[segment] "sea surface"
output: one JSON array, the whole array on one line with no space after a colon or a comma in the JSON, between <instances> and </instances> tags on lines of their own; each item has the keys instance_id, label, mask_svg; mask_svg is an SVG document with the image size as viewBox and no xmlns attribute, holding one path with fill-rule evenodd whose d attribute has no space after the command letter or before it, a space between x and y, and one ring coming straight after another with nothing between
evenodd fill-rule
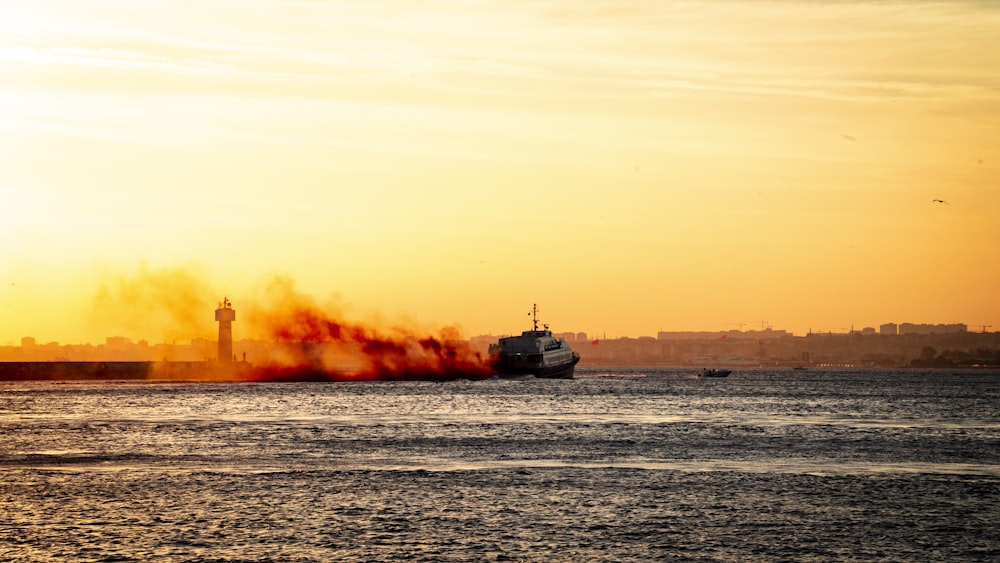
<instances>
[{"instance_id":1,"label":"sea surface","mask_svg":"<svg viewBox=\"0 0 1000 563\"><path fill-rule=\"evenodd\" d=\"M1000 371L894 370L738 370L727 379L698 379L692 369L578 369L577 379L366 383L0 382L0 561L17 561L1000 561Z\"/></svg>"}]
</instances>

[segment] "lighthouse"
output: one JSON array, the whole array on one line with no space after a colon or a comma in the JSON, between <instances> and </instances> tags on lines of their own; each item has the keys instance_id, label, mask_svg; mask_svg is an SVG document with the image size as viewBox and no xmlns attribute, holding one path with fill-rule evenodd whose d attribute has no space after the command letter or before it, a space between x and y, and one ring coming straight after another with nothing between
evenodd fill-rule
<instances>
[{"instance_id":1,"label":"lighthouse","mask_svg":"<svg viewBox=\"0 0 1000 563\"><path fill-rule=\"evenodd\" d=\"M235 311L227 297L222 301L215 312L215 320L219 323L218 346L218 362L229 363L233 361L232 324L235 320Z\"/></svg>"}]
</instances>

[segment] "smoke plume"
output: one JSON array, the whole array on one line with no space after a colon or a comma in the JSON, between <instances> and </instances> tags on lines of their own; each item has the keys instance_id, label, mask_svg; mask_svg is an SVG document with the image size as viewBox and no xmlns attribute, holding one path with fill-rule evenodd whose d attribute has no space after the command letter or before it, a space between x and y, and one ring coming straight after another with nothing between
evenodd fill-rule
<instances>
[{"instance_id":1,"label":"smoke plume","mask_svg":"<svg viewBox=\"0 0 1000 563\"><path fill-rule=\"evenodd\" d=\"M148 269L144 263L131 275L106 275L91 303L90 321L104 330L122 331L129 336L160 341L187 339L204 334L206 315L211 315L213 302L211 298L212 292L193 268Z\"/></svg>"},{"instance_id":2,"label":"smoke plume","mask_svg":"<svg viewBox=\"0 0 1000 563\"><path fill-rule=\"evenodd\" d=\"M317 306L313 299L297 291L289 278L275 277L266 284L266 298L260 301L263 305L250 307L255 330L264 332L268 339L278 344L268 364L257 370L257 377L268 379L323 380L444 380L460 378L483 378L492 374L488 362L465 341L460 339L458 328L448 327L439 330L437 335L423 334L398 324L385 329L345 320L340 315L326 311Z\"/></svg>"},{"instance_id":3,"label":"smoke plume","mask_svg":"<svg viewBox=\"0 0 1000 563\"><path fill-rule=\"evenodd\" d=\"M297 290L291 278L276 276L267 278L241 298L230 293L238 316L233 329L235 341L253 338L252 362L174 362L156 367L156 378L231 380L318 380L329 381L362 380L439 380L484 378L492 374L489 362L474 350L454 326L433 330L414 328L403 322L394 323L349 321L334 303L320 307L313 298ZM109 275L96 292L91 309L92 319L105 329L124 330L128 337L192 340L197 337L214 342L217 329L212 317L217 302L222 296L205 283L195 268L149 269L143 265L130 275ZM215 350L205 349L200 357L215 358Z\"/></svg>"}]
</instances>

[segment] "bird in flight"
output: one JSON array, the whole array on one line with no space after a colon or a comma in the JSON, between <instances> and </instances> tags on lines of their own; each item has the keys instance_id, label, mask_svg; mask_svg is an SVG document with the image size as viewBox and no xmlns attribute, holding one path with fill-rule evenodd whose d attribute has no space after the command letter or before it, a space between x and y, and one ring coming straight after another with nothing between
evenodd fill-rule
<instances>
[{"instance_id":1,"label":"bird in flight","mask_svg":"<svg viewBox=\"0 0 1000 563\"><path fill-rule=\"evenodd\" d=\"M941 199L933 199L932 202L938 203L942 203L947 205L951 205L946 201Z\"/></svg>"}]
</instances>

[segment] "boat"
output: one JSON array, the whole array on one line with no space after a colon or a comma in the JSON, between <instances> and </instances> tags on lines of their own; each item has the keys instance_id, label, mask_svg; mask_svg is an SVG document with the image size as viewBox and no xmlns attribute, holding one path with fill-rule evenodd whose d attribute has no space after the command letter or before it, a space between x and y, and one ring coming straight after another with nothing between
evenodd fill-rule
<instances>
[{"instance_id":1,"label":"boat","mask_svg":"<svg viewBox=\"0 0 1000 563\"><path fill-rule=\"evenodd\" d=\"M491 345L489 351L493 366L499 376L506 377L533 376L539 378L550 378L569 379L573 378L575 366L580 360L580 356L572 350L568 343L555 337L546 323L539 331L537 316L537 305L532 306L532 330L524 331L520 335L500 338L496 344Z\"/></svg>"},{"instance_id":2,"label":"boat","mask_svg":"<svg viewBox=\"0 0 1000 563\"><path fill-rule=\"evenodd\" d=\"M726 369L709 368L705 368L698 377L707 378L721 378L728 377L732 372L732 370Z\"/></svg>"}]
</instances>

